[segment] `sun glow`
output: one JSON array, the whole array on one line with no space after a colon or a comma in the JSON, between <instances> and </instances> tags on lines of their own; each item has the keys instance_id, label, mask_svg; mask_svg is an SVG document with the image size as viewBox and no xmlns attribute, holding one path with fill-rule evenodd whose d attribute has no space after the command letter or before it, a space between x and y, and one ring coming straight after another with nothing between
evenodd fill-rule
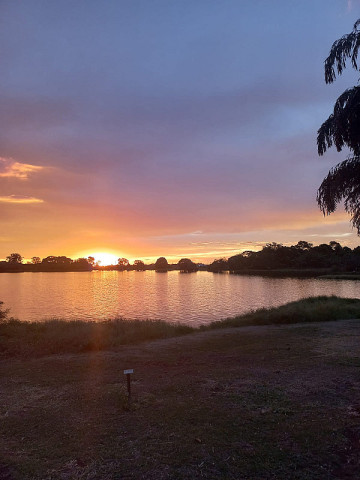
<instances>
[{"instance_id":1,"label":"sun glow","mask_svg":"<svg viewBox=\"0 0 360 480\"><path fill-rule=\"evenodd\" d=\"M95 258L95 262L98 262L101 266L114 265L118 263L118 260L119 256L110 253L102 252L94 252L96 253L91 253L87 255Z\"/></svg>"}]
</instances>

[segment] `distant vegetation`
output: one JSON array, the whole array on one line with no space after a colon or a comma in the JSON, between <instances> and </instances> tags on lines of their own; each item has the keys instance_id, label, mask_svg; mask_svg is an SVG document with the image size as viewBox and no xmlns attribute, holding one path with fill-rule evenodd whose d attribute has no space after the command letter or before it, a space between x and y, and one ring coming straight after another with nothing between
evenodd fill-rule
<instances>
[{"instance_id":1,"label":"distant vegetation","mask_svg":"<svg viewBox=\"0 0 360 480\"><path fill-rule=\"evenodd\" d=\"M283 275L316 276L328 274L336 272L360 272L360 247L357 247L352 250L348 247L342 247L337 241L332 241L328 244L322 244L317 246L305 241L300 241L295 245L291 246L287 246L277 243L269 243L260 251L245 251L228 259L222 259L216 260L209 266L209 270L215 272L228 271L236 273L259 274L268 274L272 276Z\"/></svg>"},{"instance_id":2,"label":"distant vegetation","mask_svg":"<svg viewBox=\"0 0 360 480\"><path fill-rule=\"evenodd\" d=\"M266 244L261 251L245 251L227 259L223 258L215 260L209 265L194 262L188 258L182 258L176 263L170 264L165 257L159 257L155 263L145 264L143 260L137 259L131 264L127 258L119 258L117 264L103 266L96 263L94 257L81 258L74 260L65 256L49 256L43 259L33 256L30 262L24 263L22 255L15 253L10 254L5 261L0 262L0 272L45 272L80 271L103 270L134 271L154 270L160 273L175 270L185 273L191 273L200 270L207 270L213 272L222 272L226 271L251 275L311 277L338 274L345 274L351 278L356 278L356 273L360 274L360 246L352 249L334 241L316 246L306 241L299 241L296 245L286 246L275 242Z\"/></svg>"},{"instance_id":3,"label":"distant vegetation","mask_svg":"<svg viewBox=\"0 0 360 480\"><path fill-rule=\"evenodd\" d=\"M7 257L5 261L0 262L0 272L22 272L26 271L35 272L46 271L44 272L78 271L89 271L93 269L94 263L93 257L81 258L74 260L65 256L49 256L41 260L39 257L32 257L32 261L25 264L23 262L23 257L17 253L12 253Z\"/></svg>"},{"instance_id":4,"label":"distant vegetation","mask_svg":"<svg viewBox=\"0 0 360 480\"><path fill-rule=\"evenodd\" d=\"M65 353L78 353L91 351L114 350L126 344L135 344L140 342L177 336L199 331L230 327L237 327L253 325L288 324L302 322L315 322L354 318L360 318L360 300L334 297L315 297L294 302L275 308L257 310L250 313L227 319L196 328L187 325L177 324L172 324L159 320L127 320L122 318L113 320L96 322L55 320L29 323L14 319L8 316L8 312L2 309L0 303L0 358L15 356L29 357Z\"/></svg>"},{"instance_id":5,"label":"distant vegetation","mask_svg":"<svg viewBox=\"0 0 360 480\"><path fill-rule=\"evenodd\" d=\"M183 258L175 264L169 264L165 257L161 257L153 264L146 265L142 260L137 259L131 264L127 258L119 258L116 265L109 265L103 266L96 262L94 257L80 258L74 260L65 256L49 256L43 259L36 256L32 257L30 262L24 263L24 258L18 253L13 253L6 257L6 261L0 261L0 272L48 272L79 271L104 270L133 271L155 270L159 272L165 272L169 270L177 270L188 273L195 272L201 268L205 270L206 266L202 264L196 264L191 260L187 258Z\"/></svg>"}]
</instances>

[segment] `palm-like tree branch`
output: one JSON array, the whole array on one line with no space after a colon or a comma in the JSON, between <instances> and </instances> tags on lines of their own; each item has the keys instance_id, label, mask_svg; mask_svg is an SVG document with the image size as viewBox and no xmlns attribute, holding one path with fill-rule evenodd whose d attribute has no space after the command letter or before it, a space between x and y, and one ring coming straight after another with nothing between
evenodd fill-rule
<instances>
[{"instance_id":1,"label":"palm-like tree branch","mask_svg":"<svg viewBox=\"0 0 360 480\"><path fill-rule=\"evenodd\" d=\"M333 112L321 126L318 131L317 142L319 155L323 155L327 149L334 144L339 152L346 145L351 149L356 156L360 155L360 87L356 86L347 90L340 95L335 104Z\"/></svg>"},{"instance_id":2,"label":"palm-like tree branch","mask_svg":"<svg viewBox=\"0 0 360 480\"><path fill-rule=\"evenodd\" d=\"M357 57L360 44L360 32L358 28L360 24L360 18L354 25L352 32L345 35L333 43L329 55L325 61L325 80L327 84L335 82L336 76L336 70L338 75L341 75L346 66L346 62L350 57L353 68L358 69L357 62Z\"/></svg>"},{"instance_id":3,"label":"palm-like tree branch","mask_svg":"<svg viewBox=\"0 0 360 480\"><path fill-rule=\"evenodd\" d=\"M323 181L317 192L317 201L324 215L328 215L334 212L341 201L344 201L345 210L352 215L351 222L360 235L360 185L359 181L360 177L360 156L355 156L340 163L330 170L327 176Z\"/></svg>"},{"instance_id":4,"label":"palm-like tree branch","mask_svg":"<svg viewBox=\"0 0 360 480\"><path fill-rule=\"evenodd\" d=\"M317 193L317 202L324 215L328 215L335 211L338 205L343 201L345 209L352 216L351 221L360 236L360 86L354 86L341 94L335 103L333 112L318 130L317 143L319 155L323 155L333 144L339 152L345 145L349 148L353 156L335 166L323 181ZM357 61L360 45L360 18L354 25L352 32L344 36L333 43L329 55L325 61L325 80L328 84L334 82L337 75L341 75L346 66L347 60L350 59L353 68L359 70Z\"/></svg>"}]
</instances>

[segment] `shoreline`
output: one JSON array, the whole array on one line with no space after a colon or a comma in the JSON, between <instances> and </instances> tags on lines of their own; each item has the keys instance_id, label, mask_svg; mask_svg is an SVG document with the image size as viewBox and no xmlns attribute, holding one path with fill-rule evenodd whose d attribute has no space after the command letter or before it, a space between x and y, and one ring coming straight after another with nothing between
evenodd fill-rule
<instances>
[{"instance_id":1,"label":"shoreline","mask_svg":"<svg viewBox=\"0 0 360 480\"><path fill-rule=\"evenodd\" d=\"M227 328L241 328L247 326L303 323L310 322L314 323L332 320L341 320L353 318L360 318L360 299L333 297L310 297L273 308L256 310L243 315L228 318L195 328L185 324L168 323L162 320L127 320L123 318L105 321L48 320L37 322L24 322L11 318L6 310L0 310L0 359L14 357L31 358L66 353L78 353L102 351L116 351L125 345L138 344L154 340L187 335L198 332L213 330L221 330Z\"/></svg>"},{"instance_id":2,"label":"shoreline","mask_svg":"<svg viewBox=\"0 0 360 480\"><path fill-rule=\"evenodd\" d=\"M149 272L154 272L158 274L177 272L180 274L195 274L201 272L205 272L218 275L224 274L244 276L256 276L270 278L281 278L328 279L351 280L359 280L360 276L359 272L334 271L330 268L315 269L257 269L231 270L224 270L218 271L200 267L196 270L192 271L183 271L178 268L172 268L160 270L155 268L146 268L142 270L130 269L122 269L115 266L99 268L62 268L56 267L44 269L35 265L20 265L16 267L5 269L0 267L0 274L41 273L81 273L104 272L117 272L126 274L130 272L140 273Z\"/></svg>"}]
</instances>

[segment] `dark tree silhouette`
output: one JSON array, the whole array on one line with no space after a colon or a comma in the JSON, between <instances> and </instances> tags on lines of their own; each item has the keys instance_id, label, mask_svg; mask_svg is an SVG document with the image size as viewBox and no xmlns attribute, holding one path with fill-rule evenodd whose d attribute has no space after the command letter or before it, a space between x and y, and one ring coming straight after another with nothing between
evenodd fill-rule
<instances>
[{"instance_id":1,"label":"dark tree silhouette","mask_svg":"<svg viewBox=\"0 0 360 480\"><path fill-rule=\"evenodd\" d=\"M23 257L18 253L11 253L10 255L6 257L7 262L13 264L21 264L23 259Z\"/></svg>"},{"instance_id":2,"label":"dark tree silhouette","mask_svg":"<svg viewBox=\"0 0 360 480\"><path fill-rule=\"evenodd\" d=\"M130 264L128 259L121 257L123 258L118 258L118 266L119 270L126 270L129 266Z\"/></svg>"},{"instance_id":3,"label":"dark tree silhouette","mask_svg":"<svg viewBox=\"0 0 360 480\"><path fill-rule=\"evenodd\" d=\"M62 266L68 266L72 264L73 262L73 260L72 259L65 256L49 256L43 259L42 260L42 264Z\"/></svg>"},{"instance_id":4,"label":"dark tree silhouette","mask_svg":"<svg viewBox=\"0 0 360 480\"><path fill-rule=\"evenodd\" d=\"M335 103L333 112L318 130L317 143L319 156L323 155L327 149L334 145L339 153L345 146L351 150L351 156L331 169L319 188L317 194L317 201L324 215L328 215L334 212L341 201L344 201L345 210L352 216L351 221L360 235L360 86L355 86L342 93ZM347 60L350 59L352 67L356 70L360 70L357 60L360 43L360 18L354 25L352 32L335 41L332 46L329 55L325 61L325 83L334 83L337 75L341 75L346 66Z\"/></svg>"},{"instance_id":5,"label":"dark tree silhouette","mask_svg":"<svg viewBox=\"0 0 360 480\"><path fill-rule=\"evenodd\" d=\"M177 264L181 272L185 272L187 273L194 272L198 270L198 266L191 260L187 258L182 258Z\"/></svg>"},{"instance_id":6,"label":"dark tree silhouette","mask_svg":"<svg viewBox=\"0 0 360 480\"><path fill-rule=\"evenodd\" d=\"M209 265L208 270L215 273L219 273L228 270L228 263L226 259L224 258L220 258L222 259L216 259Z\"/></svg>"},{"instance_id":7,"label":"dark tree silhouette","mask_svg":"<svg viewBox=\"0 0 360 480\"><path fill-rule=\"evenodd\" d=\"M88 263L92 266L96 265L95 264L95 258L92 256L88 256L87 259Z\"/></svg>"},{"instance_id":8,"label":"dark tree silhouette","mask_svg":"<svg viewBox=\"0 0 360 480\"><path fill-rule=\"evenodd\" d=\"M167 271L169 268L168 262L166 258L164 257L159 257L156 261L154 266L156 271L160 272Z\"/></svg>"},{"instance_id":9,"label":"dark tree silhouette","mask_svg":"<svg viewBox=\"0 0 360 480\"><path fill-rule=\"evenodd\" d=\"M89 261L88 258L78 258L72 262L72 266L75 270L84 271L88 271L92 270L93 266L92 265Z\"/></svg>"},{"instance_id":10,"label":"dark tree silhouette","mask_svg":"<svg viewBox=\"0 0 360 480\"><path fill-rule=\"evenodd\" d=\"M313 246L313 244L306 241L300 241L293 247L295 248L302 251L309 251Z\"/></svg>"},{"instance_id":11,"label":"dark tree silhouette","mask_svg":"<svg viewBox=\"0 0 360 480\"><path fill-rule=\"evenodd\" d=\"M137 271L141 271L145 270L145 265L143 261L141 260L135 260L133 265L134 265L135 270Z\"/></svg>"}]
</instances>

